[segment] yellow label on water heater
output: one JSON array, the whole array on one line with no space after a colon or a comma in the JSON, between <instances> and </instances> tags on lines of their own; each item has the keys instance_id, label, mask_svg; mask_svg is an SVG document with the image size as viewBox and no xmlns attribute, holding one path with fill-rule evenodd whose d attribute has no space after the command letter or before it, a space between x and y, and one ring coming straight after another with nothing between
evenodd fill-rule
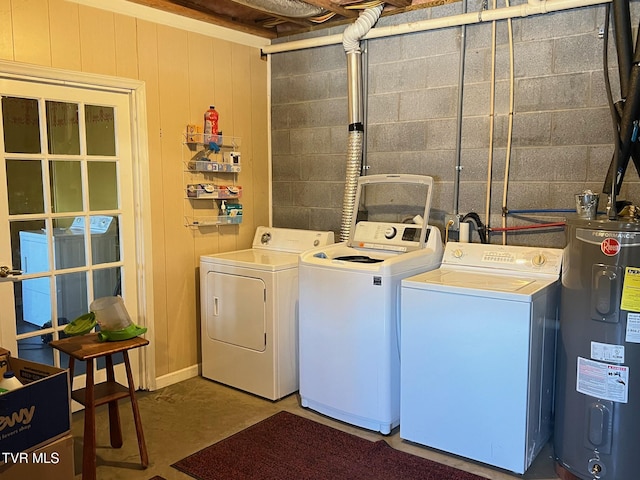
<instances>
[{"instance_id":1,"label":"yellow label on water heater","mask_svg":"<svg viewBox=\"0 0 640 480\"><path fill-rule=\"evenodd\" d=\"M626 267L625 271L625 275L623 283L621 303L620 309L635 312L640 312L640 268L634 267Z\"/></svg>"}]
</instances>

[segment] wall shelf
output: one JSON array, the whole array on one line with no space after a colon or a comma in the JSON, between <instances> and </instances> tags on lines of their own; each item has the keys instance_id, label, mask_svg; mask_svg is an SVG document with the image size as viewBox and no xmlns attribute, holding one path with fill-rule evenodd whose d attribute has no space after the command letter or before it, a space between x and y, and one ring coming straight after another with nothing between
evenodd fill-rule
<instances>
[{"instance_id":1,"label":"wall shelf","mask_svg":"<svg viewBox=\"0 0 640 480\"><path fill-rule=\"evenodd\" d=\"M208 183L199 183L195 184L186 184L186 198L193 200L208 200L221 199L228 200L241 198L242 194L242 187L234 185L219 185Z\"/></svg>"},{"instance_id":2,"label":"wall shelf","mask_svg":"<svg viewBox=\"0 0 640 480\"><path fill-rule=\"evenodd\" d=\"M203 143L203 134L199 133L191 134L183 134L183 148L184 225L193 228L227 225L236 225L242 223L242 205L235 202L242 197L242 187L237 184L237 178L241 170L240 138L225 136L217 143ZM222 207L223 203L231 202L228 210Z\"/></svg>"},{"instance_id":3,"label":"wall shelf","mask_svg":"<svg viewBox=\"0 0 640 480\"><path fill-rule=\"evenodd\" d=\"M206 227L235 224L236 225L242 223L242 215L238 215L234 216L230 215L217 215L219 216L205 217L185 217L185 226L191 227L193 228Z\"/></svg>"}]
</instances>

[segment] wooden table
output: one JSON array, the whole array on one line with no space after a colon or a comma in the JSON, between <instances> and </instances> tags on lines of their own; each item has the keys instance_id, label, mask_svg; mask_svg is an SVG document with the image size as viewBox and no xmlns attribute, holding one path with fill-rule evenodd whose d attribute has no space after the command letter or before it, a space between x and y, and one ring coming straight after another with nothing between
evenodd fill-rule
<instances>
[{"instance_id":1,"label":"wooden table","mask_svg":"<svg viewBox=\"0 0 640 480\"><path fill-rule=\"evenodd\" d=\"M146 339L139 337L121 341L99 341L97 333L70 337L50 342L51 346L69 356L69 366L72 389L71 397L78 402L85 406L84 421L84 440L82 470L82 480L96 480L96 447L95 414L96 407L108 403L109 415L110 440L112 448L120 448L123 444L118 405L118 400L129 397L132 407L142 466L146 468L148 464L148 456L138 407L135 395L135 390L128 353L129 350L145 346L150 342ZM74 365L75 360L86 362L86 387L73 392ZM121 385L115 379L112 355L118 353L122 353L126 371L128 386ZM94 360L101 357L105 357L107 374L107 380L94 386Z\"/></svg>"}]
</instances>

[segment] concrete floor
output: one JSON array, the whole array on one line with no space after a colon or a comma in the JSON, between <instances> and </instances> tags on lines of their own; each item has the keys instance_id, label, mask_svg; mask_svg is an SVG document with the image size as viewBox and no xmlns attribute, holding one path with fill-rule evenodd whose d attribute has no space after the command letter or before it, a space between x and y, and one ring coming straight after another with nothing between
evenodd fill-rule
<instances>
[{"instance_id":1,"label":"concrete floor","mask_svg":"<svg viewBox=\"0 0 640 480\"><path fill-rule=\"evenodd\" d=\"M509 473L403 441L397 427L388 437L336 421L301 407L297 393L276 402L272 402L198 377L152 392L137 392L149 457L149 467L145 470L140 467L138 448L130 405L126 400L120 400L120 411L125 445L119 449L113 449L109 446L108 425L108 413L105 406L98 408L97 421L97 480L147 480L158 474L168 480L184 480L192 478L172 468L171 464L187 456L282 410L297 414L374 441L383 438L395 448L495 480L519 479L526 480L556 480L551 445L546 445L524 476ZM81 480L82 439L83 435L83 411L73 414L72 432L74 437L76 480Z\"/></svg>"}]
</instances>

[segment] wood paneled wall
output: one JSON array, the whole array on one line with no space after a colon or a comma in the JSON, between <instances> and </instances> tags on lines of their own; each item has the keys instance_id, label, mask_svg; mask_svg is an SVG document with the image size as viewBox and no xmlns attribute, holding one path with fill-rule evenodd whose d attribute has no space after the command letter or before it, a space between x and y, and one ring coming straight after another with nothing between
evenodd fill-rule
<instances>
[{"instance_id":1,"label":"wood paneled wall","mask_svg":"<svg viewBox=\"0 0 640 480\"><path fill-rule=\"evenodd\" d=\"M61 0L0 0L0 59L71 70L138 79L146 83L149 150L150 160L153 273L155 365L157 377L181 371L199 363L200 352L198 264L200 255L250 247L256 226L269 223L268 193L269 189L267 85L267 63L261 59L258 49ZM235 226L194 230L183 226L182 135L188 123L201 124L204 111L213 103L220 113L220 128L225 134L241 138L242 169L237 182L243 186L243 224Z\"/></svg>"}]
</instances>

